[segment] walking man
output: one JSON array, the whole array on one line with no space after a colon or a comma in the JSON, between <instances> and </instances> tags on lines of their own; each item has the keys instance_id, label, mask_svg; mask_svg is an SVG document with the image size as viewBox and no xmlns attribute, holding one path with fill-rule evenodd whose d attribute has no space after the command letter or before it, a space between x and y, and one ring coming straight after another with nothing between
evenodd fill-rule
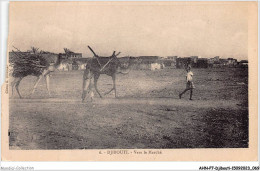
<instances>
[{"instance_id":1,"label":"walking man","mask_svg":"<svg viewBox=\"0 0 260 171\"><path fill-rule=\"evenodd\" d=\"M190 90L190 100L192 100L192 95L194 87L195 88L193 83L192 81L193 73L191 71L191 66L188 66L186 69L187 73L186 78L186 88L183 92L179 94L179 98L181 99L181 97L186 91Z\"/></svg>"}]
</instances>

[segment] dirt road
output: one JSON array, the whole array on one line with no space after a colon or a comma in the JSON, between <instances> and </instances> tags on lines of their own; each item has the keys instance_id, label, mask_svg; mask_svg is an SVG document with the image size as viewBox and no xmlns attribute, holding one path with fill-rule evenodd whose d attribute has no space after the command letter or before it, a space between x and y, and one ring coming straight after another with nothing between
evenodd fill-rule
<instances>
[{"instance_id":1,"label":"dirt road","mask_svg":"<svg viewBox=\"0 0 260 171\"><path fill-rule=\"evenodd\" d=\"M30 77L21 83L21 91L26 99L18 99L15 95L10 98L10 149L85 149L124 148L197 148L248 147L248 139L247 72L230 69L226 71L219 69L214 71L201 69L193 71L196 75L194 97L193 101L188 100L188 94L181 99L178 98L178 94L183 88L183 75L181 70L144 71L135 71L126 76L119 75L117 80L119 99L114 99L113 94L101 99L96 96L93 102L88 100L82 103L80 98L81 94L81 71L54 74L51 79L52 97L48 98L43 81L33 97L26 96L30 91L34 78ZM108 90L112 82L109 77L103 76L99 82L101 92Z\"/></svg>"}]
</instances>

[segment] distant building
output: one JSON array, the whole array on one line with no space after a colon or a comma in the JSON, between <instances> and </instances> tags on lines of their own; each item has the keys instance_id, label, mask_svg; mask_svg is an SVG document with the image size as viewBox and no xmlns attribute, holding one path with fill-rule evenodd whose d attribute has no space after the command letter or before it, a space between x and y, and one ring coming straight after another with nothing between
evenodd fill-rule
<instances>
[{"instance_id":1,"label":"distant building","mask_svg":"<svg viewBox=\"0 0 260 171\"><path fill-rule=\"evenodd\" d=\"M159 58L158 56L139 56L138 58L142 60L142 63L149 64L156 62Z\"/></svg>"},{"instance_id":2,"label":"distant building","mask_svg":"<svg viewBox=\"0 0 260 171\"><path fill-rule=\"evenodd\" d=\"M209 65L210 64L214 64L215 62L215 64L219 63L219 56L214 56L216 57L210 58L208 60Z\"/></svg>"},{"instance_id":3,"label":"distant building","mask_svg":"<svg viewBox=\"0 0 260 171\"><path fill-rule=\"evenodd\" d=\"M199 56L191 56L189 57L181 57L177 58L176 65L177 68L183 68L188 65L189 65L194 68L197 68L198 66L198 62L200 58L197 57Z\"/></svg>"},{"instance_id":4,"label":"distant building","mask_svg":"<svg viewBox=\"0 0 260 171\"><path fill-rule=\"evenodd\" d=\"M218 67L222 67L222 64L221 64L219 56L214 56L216 57L210 58L208 60L208 67L214 67L214 68Z\"/></svg>"},{"instance_id":5,"label":"distant building","mask_svg":"<svg viewBox=\"0 0 260 171\"><path fill-rule=\"evenodd\" d=\"M74 58L76 59L72 59L74 60L79 64L87 63L90 59L93 59L91 58Z\"/></svg>"},{"instance_id":6,"label":"distant building","mask_svg":"<svg viewBox=\"0 0 260 171\"><path fill-rule=\"evenodd\" d=\"M248 67L248 60L240 60L242 61L238 62L238 66L241 67Z\"/></svg>"},{"instance_id":7,"label":"distant building","mask_svg":"<svg viewBox=\"0 0 260 171\"><path fill-rule=\"evenodd\" d=\"M121 65L128 65L130 56L126 56L124 57L119 57L118 60L120 61ZM132 58L134 58L133 56Z\"/></svg>"},{"instance_id":8,"label":"distant building","mask_svg":"<svg viewBox=\"0 0 260 171\"><path fill-rule=\"evenodd\" d=\"M194 68L198 68L198 63L199 57L197 56L192 56L190 57L191 59L191 64L190 65Z\"/></svg>"},{"instance_id":9,"label":"distant building","mask_svg":"<svg viewBox=\"0 0 260 171\"><path fill-rule=\"evenodd\" d=\"M218 56L216 56L212 59L214 59L214 61L219 62L220 57Z\"/></svg>"},{"instance_id":10,"label":"distant building","mask_svg":"<svg viewBox=\"0 0 260 171\"><path fill-rule=\"evenodd\" d=\"M62 57L62 59L73 59L82 58L82 53L76 53L72 52L70 53L60 53L60 54Z\"/></svg>"},{"instance_id":11,"label":"distant building","mask_svg":"<svg viewBox=\"0 0 260 171\"><path fill-rule=\"evenodd\" d=\"M199 58L198 56L192 56L190 57L191 59L192 64L193 63L197 63L197 62Z\"/></svg>"},{"instance_id":12,"label":"distant building","mask_svg":"<svg viewBox=\"0 0 260 171\"><path fill-rule=\"evenodd\" d=\"M230 67L233 67L237 65L237 59L231 58L226 59L228 60L228 64L226 64Z\"/></svg>"},{"instance_id":13,"label":"distant building","mask_svg":"<svg viewBox=\"0 0 260 171\"><path fill-rule=\"evenodd\" d=\"M178 59L177 57L176 63L176 67L179 68L183 68L188 65L191 64L191 58L189 57L179 57Z\"/></svg>"},{"instance_id":14,"label":"distant building","mask_svg":"<svg viewBox=\"0 0 260 171\"><path fill-rule=\"evenodd\" d=\"M167 58L163 58L159 60L160 62L163 66L163 69L165 67L176 68L176 66L177 56L168 56Z\"/></svg>"},{"instance_id":15,"label":"distant building","mask_svg":"<svg viewBox=\"0 0 260 171\"><path fill-rule=\"evenodd\" d=\"M155 63L160 64L160 61L158 56L140 56L138 57L137 58L142 61L135 67L136 69L145 70L151 70L152 68L152 63L153 65L157 64Z\"/></svg>"},{"instance_id":16,"label":"distant building","mask_svg":"<svg viewBox=\"0 0 260 171\"><path fill-rule=\"evenodd\" d=\"M208 59L206 58L198 58L197 64L197 68L208 68L209 64L208 66Z\"/></svg>"},{"instance_id":17,"label":"distant building","mask_svg":"<svg viewBox=\"0 0 260 171\"><path fill-rule=\"evenodd\" d=\"M227 66L228 64L228 60L226 59L219 59L220 64L224 65L222 66Z\"/></svg>"},{"instance_id":18,"label":"distant building","mask_svg":"<svg viewBox=\"0 0 260 171\"><path fill-rule=\"evenodd\" d=\"M178 56L167 56L167 59L174 61L176 61L177 57Z\"/></svg>"},{"instance_id":19,"label":"distant building","mask_svg":"<svg viewBox=\"0 0 260 171\"><path fill-rule=\"evenodd\" d=\"M58 67L57 69L60 71L69 71L69 64L65 63L61 63Z\"/></svg>"},{"instance_id":20,"label":"distant building","mask_svg":"<svg viewBox=\"0 0 260 171\"><path fill-rule=\"evenodd\" d=\"M157 63L152 63L151 66L151 70L155 70L162 69L162 68L161 64Z\"/></svg>"},{"instance_id":21,"label":"distant building","mask_svg":"<svg viewBox=\"0 0 260 171\"><path fill-rule=\"evenodd\" d=\"M86 69L86 65L88 64L79 64L79 68L77 69L81 70L85 70Z\"/></svg>"}]
</instances>

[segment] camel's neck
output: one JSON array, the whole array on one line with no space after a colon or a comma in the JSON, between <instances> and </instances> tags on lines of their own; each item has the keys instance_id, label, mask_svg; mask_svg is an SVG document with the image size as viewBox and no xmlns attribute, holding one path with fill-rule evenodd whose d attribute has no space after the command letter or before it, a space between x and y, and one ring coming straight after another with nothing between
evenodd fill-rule
<instances>
[{"instance_id":1,"label":"camel's neck","mask_svg":"<svg viewBox=\"0 0 260 171\"><path fill-rule=\"evenodd\" d=\"M127 69L131 69L134 64L134 62L130 57L128 64Z\"/></svg>"}]
</instances>

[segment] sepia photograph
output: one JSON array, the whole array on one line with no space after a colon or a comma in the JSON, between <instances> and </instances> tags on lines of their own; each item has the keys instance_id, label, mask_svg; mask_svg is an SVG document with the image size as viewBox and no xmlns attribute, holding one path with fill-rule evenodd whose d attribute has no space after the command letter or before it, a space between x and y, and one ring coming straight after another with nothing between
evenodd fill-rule
<instances>
[{"instance_id":1,"label":"sepia photograph","mask_svg":"<svg viewBox=\"0 0 260 171\"><path fill-rule=\"evenodd\" d=\"M24 154L26 160L61 160L146 160L205 160L207 152L217 151L208 159L221 160L225 152L228 160L257 160L257 109L257 96L258 92L257 81L257 3L252 2L108 2L9 2L9 22L7 52L6 81L3 87L5 94L1 96L4 102L2 121L2 156L10 161ZM183 151L185 155L176 159ZM66 158L65 152L70 154ZM246 154L241 156L236 154Z\"/></svg>"}]
</instances>

